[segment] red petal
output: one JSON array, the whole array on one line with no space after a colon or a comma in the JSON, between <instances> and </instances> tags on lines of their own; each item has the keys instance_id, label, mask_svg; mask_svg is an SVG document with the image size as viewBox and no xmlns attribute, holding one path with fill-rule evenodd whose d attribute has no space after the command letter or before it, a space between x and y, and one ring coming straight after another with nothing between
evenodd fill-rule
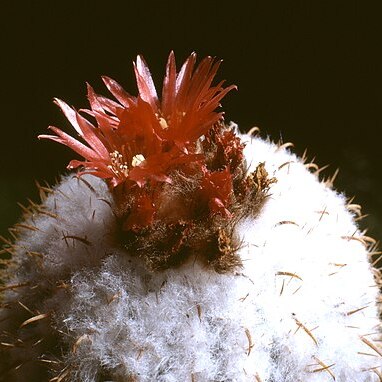
<instances>
[{"instance_id":1,"label":"red petal","mask_svg":"<svg viewBox=\"0 0 382 382\"><path fill-rule=\"evenodd\" d=\"M95 92L93 88L87 83L88 98L92 111L97 111L95 112L103 113L104 111L104 109L98 98L98 96Z\"/></svg>"},{"instance_id":2,"label":"red petal","mask_svg":"<svg viewBox=\"0 0 382 382\"><path fill-rule=\"evenodd\" d=\"M54 98L54 102L62 111L71 124L75 129L80 136L83 137L83 133L78 124L76 115L76 111L63 101L57 98Z\"/></svg>"},{"instance_id":3,"label":"red petal","mask_svg":"<svg viewBox=\"0 0 382 382\"><path fill-rule=\"evenodd\" d=\"M39 135L38 138L41 139L49 139L65 145L69 147L83 157L89 160L93 160L99 158L96 152L91 149L69 135L65 133L56 127L50 126L49 129L55 132L59 136L47 135Z\"/></svg>"},{"instance_id":4,"label":"red petal","mask_svg":"<svg viewBox=\"0 0 382 382\"><path fill-rule=\"evenodd\" d=\"M133 97L124 90L120 84L119 84L114 80L109 77L106 76L102 76L102 79L106 86L110 92L123 106L128 107L129 107L129 100L133 98L135 97Z\"/></svg>"},{"instance_id":5,"label":"red petal","mask_svg":"<svg viewBox=\"0 0 382 382\"><path fill-rule=\"evenodd\" d=\"M121 106L120 104L108 98L98 95L98 100L104 109L106 111L114 115L116 114L117 108L118 110Z\"/></svg>"},{"instance_id":6,"label":"red petal","mask_svg":"<svg viewBox=\"0 0 382 382\"><path fill-rule=\"evenodd\" d=\"M83 133L83 138L99 155L105 159L109 159L109 151L105 147L102 141L98 137L99 133L93 125L78 113L76 113L77 121L80 128Z\"/></svg>"},{"instance_id":7,"label":"red petal","mask_svg":"<svg viewBox=\"0 0 382 382\"><path fill-rule=\"evenodd\" d=\"M138 55L136 63L134 63L134 67L138 89L140 97L146 102L150 104L153 110L157 110L159 106L158 96L153 82L152 77L147 65L142 56Z\"/></svg>"},{"instance_id":8,"label":"red petal","mask_svg":"<svg viewBox=\"0 0 382 382\"><path fill-rule=\"evenodd\" d=\"M177 101L177 107L181 110L178 105L183 105L186 103L187 91L187 87L189 86L189 82L192 76L192 72L196 61L196 54L192 53L187 59L183 65L177 77L176 85Z\"/></svg>"},{"instance_id":9,"label":"red petal","mask_svg":"<svg viewBox=\"0 0 382 382\"><path fill-rule=\"evenodd\" d=\"M162 95L162 112L165 117L168 117L171 113L172 108L173 110L176 94L176 68L175 57L173 51L171 51L168 60L166 68L166 73L163 84Z\"/></svg>"}]
</instances>

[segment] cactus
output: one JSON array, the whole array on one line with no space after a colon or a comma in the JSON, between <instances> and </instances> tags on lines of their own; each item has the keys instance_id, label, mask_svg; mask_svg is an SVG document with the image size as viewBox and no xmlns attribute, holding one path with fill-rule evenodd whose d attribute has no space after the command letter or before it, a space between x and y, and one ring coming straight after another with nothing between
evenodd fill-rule
<instances>
[{"instance_id":1,"label":"cactus","mask_svg":"<svg viewBox=\"0 0 382 382\"><path fill-rule=\"evenodd\" d=\"M22 221L13 228L14 241L6 241L0 319L0 381L96 382L171 381L343 382L369 382L382 380L382 356L379 312L378 308L380 276L373 264L378 257L375 241L360 231L357 222L361 216L360 208L333 189L334 177L321 180L319 167L292 153L288 144L276 144L256 136L255 131L240 135L237 125L224 125L223 113L215 111L224 95L234 87L210 86L219 65L209 57L195 67L195 55L191 55L177 74L174 55L170 53L161 101L157 95L147 66L140 56L135 66L139 95L133 98L107 76L103 80L118 102L99 96L89 86L88 95L91 106L87 119L61 101L56 101L86 144L81 143L57 128L51 128L56 135L41 136L67 145L84 157L84 161L71 161L70 168L82 166L81 173L65 175L55 187L38 185L43 202L25 207Z\"/></svg>"}]
</instances>

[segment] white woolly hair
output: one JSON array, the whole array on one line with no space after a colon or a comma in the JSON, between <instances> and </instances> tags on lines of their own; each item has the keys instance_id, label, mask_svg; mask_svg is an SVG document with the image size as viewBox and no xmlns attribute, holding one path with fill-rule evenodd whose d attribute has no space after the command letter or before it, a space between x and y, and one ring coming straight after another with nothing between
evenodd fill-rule
<instances>
[{"instance_id":1,"label":"white woolly hair","mask_svg":"<svg viewBox=\"0 0 382 382\"><path fill-rule=\"evenodd\" d=\"M262 211L256 219L249 218L237 225L237 232L243 242L239 251L244 266L233 274L220 275L195 261L176 269L154 272L147 271L141 260L128 254L115 240L116 224L111 207L112 199L104 182L92 176L66 177L44 203L44 212L32 221L37 230L24 232L16 244L20 258L25 251L43 253L43 268L32 268L28 260L20 260L19 271L12 283L41 282L42 277L50 285L56 285L63 279L69 286L66 293L54 293L33 306L52 311L53 326L63 332L61 340L66 350L63 359L71 382L122 381L205 382L209 381L306 382L345 381L369 382L381 380L382 353L377 344L380 339L380 323L377 303L379 292L375 272L370 264L366 238L359 230L354 220L356 215L344 196L336 192L310 172L307 165L287 149L261 139L243 135L246 160L252 171L263 161L270 177L276 178ZM28 292L10 291L7 295L8 300L26 298Z\"/></svg>"}]
</instances>

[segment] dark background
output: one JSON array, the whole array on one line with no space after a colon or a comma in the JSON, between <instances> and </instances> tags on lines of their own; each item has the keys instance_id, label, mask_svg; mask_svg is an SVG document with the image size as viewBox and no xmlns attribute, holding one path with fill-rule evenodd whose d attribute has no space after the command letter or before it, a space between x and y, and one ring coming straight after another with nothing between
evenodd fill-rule
<instances>
[{"instance_id":1,"label":"dark background","mask_svg":"<svg viewBox=\"0 0 382 382\"><path fill-rule=\"evenodd\" d=\"M136 92L132 68L132 62L138 53L143 53L159 88L168 52L174 49L179 64L194 50L200 57L210 55L225 59L217 77L238 85L239 91L230 93L223 102L227 121L234 120L244 131L255 125L261 128L263 136L295 142L296 153L302 154L305 148L320 166L330 164L326 174L330 175L338 166L341 170L336 182L336 188L350 196L356 195L355 202L363 205L365 213L371 214L366 223L376 238L382 239L381 154L380 142L381 118L381 62L379 58L382 33L378 1L257 1L231 1L225 5L220 1L54 1L3 2L1 12L1 77L0 234L7 236L7 228L17 221L21 211L15 202L26 203L28 196L37 201L34 180L53 182L56 175L63 172L72 155L69 149L49 141L38 141L36 135L46 132L47 125L52 124L73 132L52 101L52 97L58 97L79 108L87 106L85 81L91 83L99 93L107 94L100 80L101 75L106 74L118 80L131 94Z\"/></svg>"}]
</instances>

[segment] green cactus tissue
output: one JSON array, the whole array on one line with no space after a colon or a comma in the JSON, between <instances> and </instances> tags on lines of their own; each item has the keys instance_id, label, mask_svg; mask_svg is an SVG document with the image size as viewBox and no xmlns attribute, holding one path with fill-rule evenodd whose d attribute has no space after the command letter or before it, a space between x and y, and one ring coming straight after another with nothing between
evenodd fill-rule
<instances>
[{"instance_id":1,"label":"green cactus tissue","mask_svg":"<svg viewBox=\"0 0 382 382\"><path fill-rule=\"evenodd\" d=\"M88 85L89 109L78 111L60 100L54 100L76 131L76 139L56 127L50 127L52 134L38 136L66 145L80 156L67 166L78 171L64 176L55 187L39 186L42 202L23 208L24 218L10 230L15 238L6 242L3 249L0 324L0 381L101 382L235 382L373 382L382 381L382 357L379 309L380 273L373 265L378 255L374 241L361 232L356 222L360 216L360 208L332 189L332 179L320 179L318 166L294 155L287 146L261 139L253 132L241 135L235 123L226 124L219 108L222 98L235 87L213 82L220 63L209 56L197 64L193 53L177 71L173 52L168 60L161 95L157 94L150 72L143 58L138 56L134 66L139 95L131 96L117 82L106 76L103 80L113 99L98 94Z\"/></svg>"}]
</instances>

